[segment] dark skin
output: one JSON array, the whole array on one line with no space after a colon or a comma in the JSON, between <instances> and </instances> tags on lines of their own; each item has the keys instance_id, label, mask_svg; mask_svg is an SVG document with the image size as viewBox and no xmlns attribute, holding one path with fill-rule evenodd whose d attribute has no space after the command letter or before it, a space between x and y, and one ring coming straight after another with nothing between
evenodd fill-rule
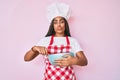
<instances>
[{"instance_id":1,"label":"dark skin","mask_svg":"<svg viewBox=\"0 0 120 80\"><path fill-rule=\"evenodd\" d=\"M74 65L85 66L87 65L87 60L86 56L85 56L83 51L79 51L76 53L76 57L75 55L74 57L70 55L65 55L68 57L56 60L55 61L56 65L63 67ZM25 54L24 59L26 61L31 61L32 60L40 54L41 55L48 55L48 51L46 47L42 46L34 46ZM55 18L54 23L55 37L64 37L65 24L63 19L61 18L63 17L59 17L59 16Z\"/></svg>"}]
</instances>

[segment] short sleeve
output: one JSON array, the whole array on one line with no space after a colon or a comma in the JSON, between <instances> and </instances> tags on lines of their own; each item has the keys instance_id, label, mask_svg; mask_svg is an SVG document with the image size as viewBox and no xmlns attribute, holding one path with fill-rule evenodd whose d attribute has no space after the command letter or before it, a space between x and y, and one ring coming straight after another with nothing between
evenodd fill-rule
<instances>
[{"instance_id":1,"label":"short sleeve","mask_svg":"<svg viewBox=\"0 0 120 80\"><path fill-rule=\"evenodd\" d=\"M80 51L84 51L83 50L81 46L76 39L73 39L72 42L72 50L75 54L76 53Z\"/></svg>"},{"instance_id":2,"label":"short sleeve","mask_svg":"<svg viewBox=\"0 0 120 80\"><path fill-rule=\"evenodd\" d=\"M49 44L49 38L47 37L40 39L36 45L37 46L42 46L47 47Z\"/></svg>"}]
</instances>

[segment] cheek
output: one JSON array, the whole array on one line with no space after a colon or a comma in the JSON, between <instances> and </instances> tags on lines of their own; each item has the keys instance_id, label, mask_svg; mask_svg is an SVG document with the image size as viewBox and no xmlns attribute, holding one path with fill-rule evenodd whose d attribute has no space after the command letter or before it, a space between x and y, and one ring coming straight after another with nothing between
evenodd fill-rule
<instances>
[{"instance_id":1,"label":"cheek","mask_svg":"<svg viewBox=\"0 0 120 80\"><path fill-rule=\"evenodd\" d=\"M61 26L65 26L65 23L62 23Z\"/></svg>"},{"instance_id":2,"label":"cheek","mask_svg":"<svg viewBox=\"0 0 120 80\"><path fill-rule=\"evenodd\" d=\"M54 29L58 28L56 27L58 26L54 25Z\"/></svg>"},{"instance_id":3,"label":"cheek","mask_svg":"<svg viewBox=\"0 0 120 80\"><path fill-rule=\"evenodd\" d=\"M65 31L65 24L63 24L62 27Z\"/></svg>"},{"instance_id":4,"label":"cheek","mask_svg":"<svg viewBox=\"0 0 120 80\"><path fill-rule=\"evenodd\" d=\"M56 24L55 26L54 24L54 30L58 29L57 28Z\"/></svg>"},{"instance_id":5,"label":"cheek","mask_svg":"<svg viewBox=\"0 0 120 80\"><path fill-rule=\"evenodd\" d=\"M63 26L63 30L65 30L65 26Z\"/></svg>"}]
</instances>

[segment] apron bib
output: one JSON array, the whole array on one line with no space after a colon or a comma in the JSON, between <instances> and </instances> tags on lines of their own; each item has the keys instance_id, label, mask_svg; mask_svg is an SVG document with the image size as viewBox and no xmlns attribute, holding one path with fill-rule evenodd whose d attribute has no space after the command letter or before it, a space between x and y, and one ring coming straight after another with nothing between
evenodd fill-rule
<instances>
[{"instance_id":1,"label":"apron bib","mask_svg":"<svg viewBox=\"0 0 120 80\"><path fill-rule=\"evenodd\" d=\"M74 70L73 72L73 67L71 66L65 67L55 66L50 63L48 58L49 57L45 56L45 62L46 64L44 76L44 80L76 80L75 77ZM71 49L70 43L68 37L67 35L66 38L67 45L62 45L58 46L56 45L52 45L54 41L54 36L51 36L50 45L49 43L48 50L48 54L54 54L61 53L61 55L63 51L64 52L68 53L72 50Z\"/></svg>"}]
</instances>

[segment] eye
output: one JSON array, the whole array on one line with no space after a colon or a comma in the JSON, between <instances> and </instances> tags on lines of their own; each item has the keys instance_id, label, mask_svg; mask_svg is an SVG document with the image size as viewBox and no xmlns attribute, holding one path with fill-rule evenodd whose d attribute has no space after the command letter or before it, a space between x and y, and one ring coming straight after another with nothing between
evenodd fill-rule
<instances>
[{"instance_id":1,"label":"eye","mask_svg":"<svg viewBox=\"0 0 120 80\"><path fill-rule=\"evenodd\" d=\"M57 24L57 21L54 21L53 24Z\"/></svg>"},{"instance_id":2,"label":"eye","mask_svg":"<svg viewBox=\"0 0 120 80\"><path fill-rule=\"evenodd\" d=\"M62 23L65 23L65 21L63 20L59 21Z\"/></svg>"}]
</instances>

